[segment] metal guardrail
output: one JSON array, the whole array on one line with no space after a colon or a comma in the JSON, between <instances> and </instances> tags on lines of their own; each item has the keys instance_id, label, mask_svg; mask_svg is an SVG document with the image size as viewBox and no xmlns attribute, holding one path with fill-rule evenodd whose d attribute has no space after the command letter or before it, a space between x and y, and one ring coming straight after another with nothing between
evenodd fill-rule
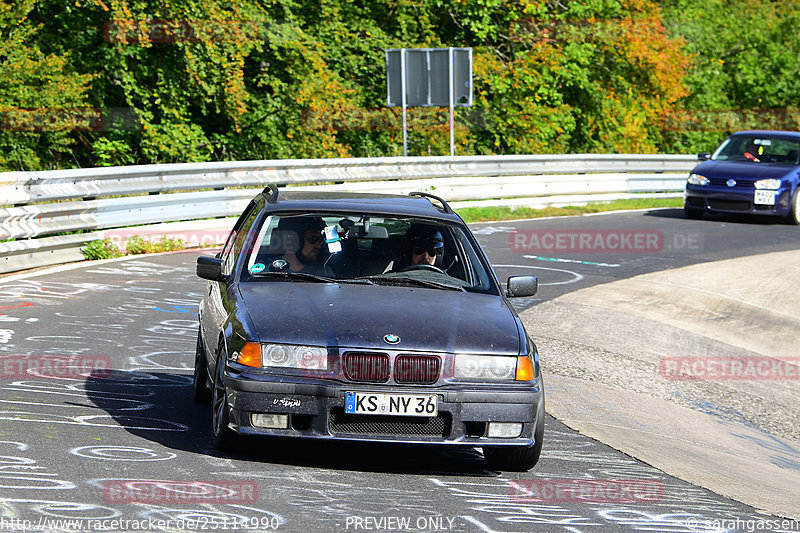
<instances>
[{"instance_id":1,"label":"metal guardrail","mask_svg":"<svg viewBox=\"0 0 800 533\"><path fill-rule=\"evenodd\" d=\"M697 163L694 155L627 155L587 154L579 155L535 155L335 159L321 160L281 160L154 165L31 172L0 173L0 202L8 207L0 208L0 240L16 239L0 243L0 273L82 259L81 246L97 237L96 233L49 237L57 233L100 230L135 225L238 215L257 189L271 183L282 185L307 185L309 189L398 193L404 194L413 190L434 190L457 208L476 205L563 205L640 196L677 196L683 189L687 172Z\"/></svg>"}]
</instances>

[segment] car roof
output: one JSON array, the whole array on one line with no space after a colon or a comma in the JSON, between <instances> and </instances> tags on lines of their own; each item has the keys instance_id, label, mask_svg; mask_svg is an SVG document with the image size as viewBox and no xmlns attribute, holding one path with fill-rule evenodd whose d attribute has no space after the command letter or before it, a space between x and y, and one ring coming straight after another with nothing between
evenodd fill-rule
<instances>
[{"instance_id":1,"label":"car roof","mask_svg":"<svg viewBox=\"0 0 800 533\"><path fill-rule=\"evenodd\" d=\"M731 136L761 136L776 137L800 141L800 132L794 131L768 130L744 130L733 133Z\"/></svg>"},{"instance_id":2,"label":"car roof","mask_svg":"<svg viewBox=\"0 0 800 533\"><path fill-rule=\"evenodd\" d=\"M266 188L262 193L267 200L267 208L271 211L300 211L365 212L380 214L421 217L460 222L460 217L454 213L446 201L434 196L406 195L319 191L303 191L279 188L275 196L275 189Z\"/></svg>"}]
</instances>

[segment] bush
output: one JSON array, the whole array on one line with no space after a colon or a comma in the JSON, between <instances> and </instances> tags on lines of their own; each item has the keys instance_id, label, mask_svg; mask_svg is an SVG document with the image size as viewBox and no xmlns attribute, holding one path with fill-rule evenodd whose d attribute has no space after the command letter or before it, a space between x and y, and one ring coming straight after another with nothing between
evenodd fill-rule
<instances>
[{"instance_id":1,"label":"bush","mask_svg":"<svg viewBox=\"0 0 800 533\"><path fill-rule=\"evenodd\" d=\"M150 253L154 251L154 247L153 243L135 234L125 245L126 251L128 255L134 255Z\"/></svg>"},{"instance_id":2,"label":"bush","mask_svg":"<svg viewBox=\"0 0 800 533\"><path fill-rule=\"evenodd\" d=\"M92 147L97 159L97 166L116 166L133 164L135 161L131 153L131 148L125 141L119 140L111 140L100 136L94 143Z\"/></svg>"},{"instance_id":3,"label":"bush","mask_svg":"<svg viewBox=\"0 0 800 533\"><path fill-rule=\"evenodd\" d=\"M172 251L177 251L186 249L186 243L181 239L173 239L163 238L157 242L152 242L135 234L125 245L125 251L121 250L114 245L109 238L88 242L82 250L84 257L88 260L95 260L119 257L126 255L134 255Z\"/></svg>"},{"instance_id":4,"label":"bush","mask_svg":"<svg viewBox=\"0 0 800 533\"><path fill-rule=\"evenodd\" d=\"M153 243L155 249L154 251L160 252L175 251L184 250L186 247L185 242L181 239L171 239L163 238L159 243Z\"/></svg>"},{"instance_id":5,"label":"bush","mask_svg":"<svg viewBox=\"0 0 800 533\"><path fill-rule=\"evenodd\" d=\"M150 241L136 235L126 243L126 250L128 255L136 255L141 254L183 250L186 248L184 241L180 239L174 239L162 238L159 242Z\"/></svg>"},{"instance_id":6,"label":"bush","mask_svg":"<svg viewBox=\"0 0 800 533\"><path fill-rule=\"evenodd\" d=\"M82 253L87 260L95 260L119 257L123 255L122 251L117 248L108 238L88 242L85 248L82 249Z\"/></svg>"}]
</instances>

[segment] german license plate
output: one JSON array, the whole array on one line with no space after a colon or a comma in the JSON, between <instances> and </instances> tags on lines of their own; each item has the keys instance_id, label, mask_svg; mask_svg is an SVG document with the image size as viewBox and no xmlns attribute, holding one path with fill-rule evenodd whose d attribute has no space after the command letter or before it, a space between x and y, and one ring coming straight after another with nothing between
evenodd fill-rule
<instances>
[{"instance_id":1,"label":"german license plate","mask_svg":"<svg viewBox=\"0 0 800 533\"><path fill-rule=\"evenodd\" d=\"M756 190L755 192L754 203L761 205L775 205L775 192L771 190Z\"/></svg>"},{"instance_id":2,"label":"german license plate","mask_svg":"<svg viewBox=\"0 0 800 533\"><path fill-rule=\"evenodd\" d=\"M346 392L345 412L349 414L366 414L432 417L438 414L437 395L388 394L361 392Z\"/></svg>"}]
</instances>

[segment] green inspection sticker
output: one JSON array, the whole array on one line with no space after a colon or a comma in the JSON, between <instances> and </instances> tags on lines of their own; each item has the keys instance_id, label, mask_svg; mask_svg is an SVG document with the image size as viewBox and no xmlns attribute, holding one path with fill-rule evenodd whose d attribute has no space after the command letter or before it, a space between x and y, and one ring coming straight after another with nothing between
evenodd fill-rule
<instances>
[{"instance_id":1,"label":"green inspection sticker","mask_svg":"<svg viewBox=\"0 0 800 533\"><path fill-rule=\"evenodd\" d=\"M255 274L259 273L265 270L266 266L261 263L257 263L250 267L250 273Z\"/></svg>"}]
</instances>

